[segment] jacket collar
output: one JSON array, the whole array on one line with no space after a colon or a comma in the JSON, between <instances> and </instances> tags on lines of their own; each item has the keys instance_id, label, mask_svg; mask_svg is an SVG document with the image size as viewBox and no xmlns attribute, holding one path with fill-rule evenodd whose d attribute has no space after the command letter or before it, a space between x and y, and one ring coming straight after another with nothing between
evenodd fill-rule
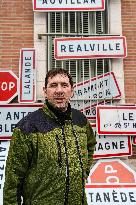
<instances>
[{"instance_id":1,"label":"jacket collar","mask_svg":"<svg viewBox=\"0 0 136 205\"><path fill-rule=\"evenodd\" d=\"M65 122L65 120L70 120L71 118L71 107L69 102L68 107L66 111L64 112L63 112L60 110L53 107L48 101L49 100L46 100L44 106L43 105L43 109L49 116L50 114L50 117L54 118L62 124L66 123Z\"/></svg>"}]
</instances>

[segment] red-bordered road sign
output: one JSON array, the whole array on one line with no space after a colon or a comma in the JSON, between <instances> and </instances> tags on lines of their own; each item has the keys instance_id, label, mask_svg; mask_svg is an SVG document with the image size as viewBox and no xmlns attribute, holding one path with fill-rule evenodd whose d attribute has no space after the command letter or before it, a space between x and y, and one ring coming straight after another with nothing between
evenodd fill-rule
<instances>
[{"instance_id":1,"label":"red-bordered road sign","mask_svg":"<svg viewBox=\"0 0 136 205\"><path fill-rule=\"evenodd\" d=\"M87 203L89 205L126 205L135 205L136 203L136 184L114 185L102 185L104 184L99 185L93 184L89 184L91 185L86 185L86 189Z\"/></svg>"},{"instance_id":2,"label":"red-bordered road sign","mask_svg":"<svg viewBox=\"0 0 136 205\"><path fill-rule=\"evenodd\" d=\"M33 10L36 11L52 12L53 11L95 11L104 10L105 8L105 0L89 1L85 1L79 0L81 1L69 0L64 0L66 1L58 0L60 1L55 0L49 1L51 0L33 0Z\"/></svg>"},{"instance_id":3,"label":"red-bordered road sign","mask_svg":"<svg viewBox=\"0 0 136 205\"><path fill-rule=\"evenodd\" d=\"M28 114L36 110L41 107L42 107L43 104L9 104L7 105L0 105L0 140L7 140L11 139L11 138L13 131L13 130L18 122L19 121Z\"/></svg>"},{"instance_id":4,"label":"red-bordered road sign","mask_svg":"<svg viewBox=\"0 0 136 205\"><path fill-rule=\"evenodd\" d=\"M125 36L104 36L102 37L84 37L82 38L78 37L72 38L74 37L60 38L55 38L54 41L54 57L56 60L75 59L91 59L110 58L125 58L127 55L127 47L126 40Z\"/></svg>"},{"instance_id":5,"label":"red-bordered road sign","mask_svg":"<svg viewBox=\"0 0 136 205\"><path fill-rule=\"evenodd\" d=\"M71 100L88 100L89 102L89 99L92 100L104 100L120 98L121 96L121 92L117 81L115 77L114 72L108 72L102 75L99 75L88 80L80 82L74 85L74 94ZM86 107L90 106L90 102L86 106Z\"/></svg>"},{"instance_id":6,"label":"red-bordered road sign","mask_svg":"<svg viewBox=\"0 0 136 205\"><path fill-rule=\"evenodd\" d=\"M94 153L93 158L97 159L104 158L119 157L124 156L128 156L132 155L132 148L131 137L122 135L124 136L119 135L115 137L116 136L110 135L98 135L96 134L96 140L97 142ZM91 125L93 129L94 133L96 133L96 124L94 123L95 124L91 124Z\"/></svg>"},{"instance_id":7,"label":"red-bordered road sign","mask_svg":"<svg viewBox=\"0 0 136 205\"><path fill-rule=\"evenodd\" d=\"M22 48L20 52L20 60L19 77L19 95L18 97L19 103L31 103L35 102L36 98L36 81L35 64L35 49L33 48Z\"/></svg>"},{"instance_id":8,"label":"red-bordered road sign","mask_svg":"<svg viewBox=\"0 0 136 205\"><path fill-rule=\"evenodd\" d=\"M91 183L98 184L129 184L136 183L136 172L129 167L129 166L119 159L100 159L93 167L90 171L90 173L88 179L88 184L93 184Z\"/></svg>"},{"instance_id":9,"label":"red-bordered road sign","mask_svg":"<svg viewBox=\"0 0 136 205\"><path fill-rule=\"evenodd\" d=\"M97 106L96 109L96 113L97 129L97 133L100 135L136 135L136 106L120 106L122 105L114 106L108 106L104 105L106 106Z\"/></svg>"},{"instance_id":10,"label":"red-bordered road sign","mask_svg":"<svg viewBox=\"0 0 136 205\"><path fill-rule=\"evenodd\" d=\"M86 182L85 188L87 199L88 205L114 205L112 204L120 205L124 204L128 205L133 204L131 205L136 204L136 172L133 170L125 163L119 159L112 159L108 160L104 159L102 161L102 159L97 161L97 162L90 171L90 172L87 183Z\"/></svg>"},{"instance_id":11,"label":"red-bordered road sign","mask_svg":"<svg viewBox=\"0 0 136 205\"><path fill-rule=\"evenodd\" d=\"M0 71L0 103L8 103L17 96L18 79L17 77L12 71L8 70L6 71Z\"/></svg>"}]
</instances>

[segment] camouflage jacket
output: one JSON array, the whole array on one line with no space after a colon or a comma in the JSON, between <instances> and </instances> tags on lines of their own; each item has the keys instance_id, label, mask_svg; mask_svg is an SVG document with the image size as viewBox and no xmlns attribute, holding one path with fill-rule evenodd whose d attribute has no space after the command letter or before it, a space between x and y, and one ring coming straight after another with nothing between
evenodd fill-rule
<instances>
[{"instance_id":1,"label":"camouflage jacket","mask_svg":"<svg viewBox=\"0 0 136 205\"><path fill-rule=\"evenodd\" d=\"M5 181L3 193L3 205L21 205L21 195L23 198L23 205L86 205L87 203L84 189L86 174L89 170L92 163L92 157L96 141L91 127L85 116L80 112L74 109L71 109L71 118L62 123L59 122L58 119L50 109L45 104L42 108L28 115L19 122L14 130L9 150L6 166L5 177Z\"/></svg>"}]
</instances>

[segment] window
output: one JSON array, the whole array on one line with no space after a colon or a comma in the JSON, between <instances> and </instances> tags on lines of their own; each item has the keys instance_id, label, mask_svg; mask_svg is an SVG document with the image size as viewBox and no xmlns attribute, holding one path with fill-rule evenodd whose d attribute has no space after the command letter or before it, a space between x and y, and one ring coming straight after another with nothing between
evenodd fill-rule
<instances>
[{"instance_id":1,"label":"window","mask_svg":"<svg viewBox=\"0 0 136 205\"><path fill-rule=\"evenodd\" d=\"M49 12L47 15L47 32L48 58L48 62L47 64L48 70L61 67L62 68L67 69L72 76L75 84L82 82L84 86L85 81L94 77L96 77L96 82L99 75L103 75L111 70L111 63L109 59L100 59L94 60L96 59L78 60L54 60L54 46L53 41L55 37L88 37L98 35L108 35L108 10L109 4L107 0L105 2L105 11L99 11L93 12L95 11L79 12L81 11L75 12ZM91 96L86 100L85 93L80 99L74 98L71 101L71 105L76 108L82 110L86 115L86 108L91 106L97 103L97 104L105 101L104 98L99 99L99 96L95 98ZM110 100L112 100L112 96L111 98ZM90 84L91 87L91 81Z\"/></svg>"},{"instance_id":2,"label":"window","mask_svg":"<svg viewBox=\"0 0 136 205\"><path fill-rule=\"evenodd\" d=\"M108 32L108 15L107 13L108 1L105 2L105 7L106 7L105 11L101 11L93 12L95 11L85 12L54 12L48 13L47 23L48 43L48 70L51 69L59 67L63 67L65 69L69 70L69 71L73 76L75 83L77 78L80 82L84 77L84 81L90 77L101 74L108 71L108 61L107 59L103 60L104 59L94 60L72 60L68 61L66 60L62 61L56 60L54 58L54 50L53 39L56 37L85 37L93 36L99 34L101 34L100 35L109 33Z\"/></svg>"}]
</instances>

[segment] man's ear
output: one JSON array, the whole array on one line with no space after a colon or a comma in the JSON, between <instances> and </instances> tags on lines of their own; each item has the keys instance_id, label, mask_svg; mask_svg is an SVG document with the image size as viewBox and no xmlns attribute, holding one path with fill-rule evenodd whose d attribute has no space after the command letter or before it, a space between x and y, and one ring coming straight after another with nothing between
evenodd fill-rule
<instances>
[{"instance_id":1,"label":"man's ear","mask_svg":"<svg viewBox=\"0 0 136 205\"><path fill-rule=\"evenodd\" d=\"M71 99L74 95L74 88L72 86L71 91L72 91L71 94Z\"/></svg>"},{"instance_id":2,"label":"man's ear","mask_svg":"<svg viewBox=\"0 0 136 205\"><path fill-rule=\"evenodd\" d=\"M46 97L47 90L44 86L43 88L44 96Z\"/></svg>"}]
</instances>

